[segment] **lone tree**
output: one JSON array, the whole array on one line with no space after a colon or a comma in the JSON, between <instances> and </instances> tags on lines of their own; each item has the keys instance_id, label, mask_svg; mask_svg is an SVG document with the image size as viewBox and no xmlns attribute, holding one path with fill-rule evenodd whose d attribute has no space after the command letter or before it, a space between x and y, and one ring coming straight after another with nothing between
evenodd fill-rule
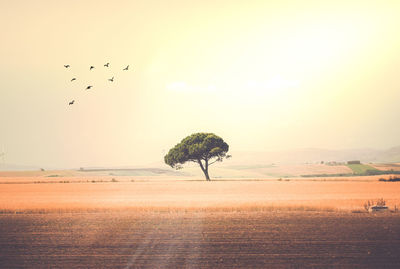
<instances>
[{"instance_id":1,"label":"lone tree","mask_svg":"<svg viewBox=\"0 0 400 269\"><path fill-rule=\"evenodd\" d=\"M176 169L181 169L183 164L187 162L194 162L198 163L204 174L207 181L210 181L209 173L208 170L209 166L216 162L221 162L225 158L230 158L231 156L227 154L230 146L221 138L212 133L195 133L185 138L178 144L170 150L164 158L165 163Z\"/></svg>"}]
</instances>

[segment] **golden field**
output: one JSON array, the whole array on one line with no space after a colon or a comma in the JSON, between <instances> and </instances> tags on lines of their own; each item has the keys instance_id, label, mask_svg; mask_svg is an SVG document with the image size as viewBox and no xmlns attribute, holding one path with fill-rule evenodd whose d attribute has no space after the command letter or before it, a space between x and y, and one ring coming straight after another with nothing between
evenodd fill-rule
<instances>
[{"instance_id":1,"label":"golden field","mask_svg":"<svg viewBox=\"0 0 400 269\"><path fill-rule=\"evenodd\" d=\"M70 177L66 175L62 177L52 178L39 176L15 177L0 177L0 211L5 212L77 212L135 210L151 211L156 210L236 210L319 210L327 211L346 210L363 210L363 204L368 200L381 198L385 199L389 208L400 207L400 184L393 182L379 182L378 179L384 176L308 178L263 179L252 179L235 180L223 179L206 182L201 178L145 177L91 176L76 176Z\"/></svg>"},{"instance_id":2,"label":"golden field","mask_svg":"<svg viewBox=\"0 0 400 269\"><path fill-rule=\"evenodd\" d=\"M400 184L395 182L379 182L379 176L353 177L241 179L220 179L207 182L202 178L161 176L111 176L63 171L40 172L9 172L0 176L0 268L292 268L328 268L332 267L349 268L396 268L400 262L397 254L400 249L400 214L393 209L400 206ZM391 212L375 214L364 213L363 205L367 200L385 198Z\"/></svg>"}]
</instances>

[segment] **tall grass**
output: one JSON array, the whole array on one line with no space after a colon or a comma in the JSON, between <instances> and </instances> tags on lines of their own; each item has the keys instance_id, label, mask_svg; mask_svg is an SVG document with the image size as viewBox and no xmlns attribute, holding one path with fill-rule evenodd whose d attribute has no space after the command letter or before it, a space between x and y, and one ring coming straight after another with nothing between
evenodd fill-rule
<instances>
[{"instance_id":1,"label":"tall grass","mask_svg":"<svg viewBox=\"0 0 400 269\"><path fill-rule=\"evenodd\" d=\"M266 204L267 205L257 204L242 204L244 205L220 206L190 206L186 207L174 206L141 206L109 207L60 207L26 208L6 208L0 209L0 214L43 214L66 213L93 213L116 212L127 212L136 213L134 212L161 213L188 212L202 212L206 213L219 212L277 212L283 211L284 212L290 211L319 212L337 212L342 210L337 208L325 206L292 205Z\"/></svg>"}]
</instances>

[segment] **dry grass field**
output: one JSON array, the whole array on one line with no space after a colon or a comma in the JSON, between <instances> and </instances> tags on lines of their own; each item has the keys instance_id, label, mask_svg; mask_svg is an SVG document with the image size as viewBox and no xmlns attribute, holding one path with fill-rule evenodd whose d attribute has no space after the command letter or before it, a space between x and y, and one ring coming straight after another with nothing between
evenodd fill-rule
<instances>
[{"instance_id":1,"label":"dry grass field","mask_svg":"<svg viewBox=\"0 0 400 269\"><path fill-rule=\"evenodd\" d=\"M185 169L177 171L170 168L163 164L158 164L158 168L147 167L126 169L100 169L68 170L24 171L0 171L0 178L12 178L21 180L24 178L41 178L41 180L54 181L57 179L61 180L66 177L84 179L100 177L119 176L137 178L155 178L159 177L166 178L186 178L193 177L202 179L203 175L197 164L189 164L185 166ZM212 175L214 178L239 179L272 179L282 177L299 177L303 175L319 175L324 174L328 175L337 174L351 174L353 171L346 165L309 164L281 164L247 165L233 164L228 161L212 168ZM377 164L378 166L391 167L397 164Z\"/></svg>"},{"instance_id":2,"label":"dry grass field","mask_svg":"<svg viewBox=\"0 0 400 269\"><path fill-rule=\"evenodd\" d=\"M331 174L349 174L353 172L348 166L344 165L309 164L291 164L293 165L286 164L252 165L232 165L228 164L223 164L213 168L212 173L216 178L256 178L260 179L282 177L298 177L302 175ZM201 170L195 165L191 165L184 169L185 172L198 177L202 177Z\"/></svg>"},{"instance_id":3,"label":"dry grass field","mask_svg":"<svg viewBox=\"0 0 400 269\"><path fill-rule=\"evenodd\" d=\"M217 210L228 209L237 207L258 210L274 208L284 210L307 208L311 210L353 210L362 209L364 202L369 199L385 198L389 207L400 206L400 184L377 181L380 176L373 177L325 178L304 178L256 180L215 180L207 183L202 179L191 179L151 178L145 177L132 179L128 177L66 177L59 179L53 179L36 177L14 178L0 178L0 211L6 213L11 212L85 212L115 210L155 210L159 208L163 210L172 210L178 208L209 210L213 208Z\"/></svg>"},{"instance_id":4,"label":"dry grass field","mask_svg":"<svg viewBox=\"0 0 400 269\"><path fill-rule=\"evenodd\" d=\"M400 207L400 183L378 182L379 177L319 178L309 178L234 180L225 179L207 182L200 178L91 176L64 175L60 178L39 175L23 176L8 175L0 178L0 268L241 268L324 268L328 267L353 268L397 268L400 264L400 213L394 212L395 206ZM363 202L384 197L391 211L386 213L372 214L363 212Z\"/></svg>"},{"instance_id":5,"label":"dry grass field","mask_svg":"<svg viewBox=\"0 0 400 269\"><path fill-rule=\"evenodd\" d=\"M371 166L377 169L385 171L389 171L391 170L396 171L400 171L400 163L387 163L383 164L371 164Z\"/></svg>"}]
</instances>

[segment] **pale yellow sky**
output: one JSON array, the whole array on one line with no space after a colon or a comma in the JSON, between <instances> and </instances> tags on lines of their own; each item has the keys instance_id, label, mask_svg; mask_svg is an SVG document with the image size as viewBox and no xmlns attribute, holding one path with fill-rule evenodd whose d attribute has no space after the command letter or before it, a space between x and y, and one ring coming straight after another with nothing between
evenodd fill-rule
<instances>
[{"instance_id":1,"label":"pale yellow sky","mask_svg":"<svg viewBox=\"0 0 400 269\"><path fill-rule=\"evenodd\" d=\"M195 131L213 132L223 137L230 145L232 151L260 151L314 147L330 149L357 148L384 148L400 145L400 115L398 107L400 96L399 72L400 68L400 1L192 1L0 1L0 23L2 30L0 49L0 123L0 151L4 149L8 163L63 167L114 165L138 165L162 160L162 153ZM96 65L95 71L88 71L89 65ZM71 64L71 69L64 69L63 64ZM113 83L106 81L112 76L116 77ZM95 86L89 91L84 90L87 85ZM110 68L102 67L105 62L110 62ZM130 71L121 71L129 63ZM71 77L77 77L77 81L70 82ZM74 99L75 105L67 106Z\"/></svg>"}]
</instances>

